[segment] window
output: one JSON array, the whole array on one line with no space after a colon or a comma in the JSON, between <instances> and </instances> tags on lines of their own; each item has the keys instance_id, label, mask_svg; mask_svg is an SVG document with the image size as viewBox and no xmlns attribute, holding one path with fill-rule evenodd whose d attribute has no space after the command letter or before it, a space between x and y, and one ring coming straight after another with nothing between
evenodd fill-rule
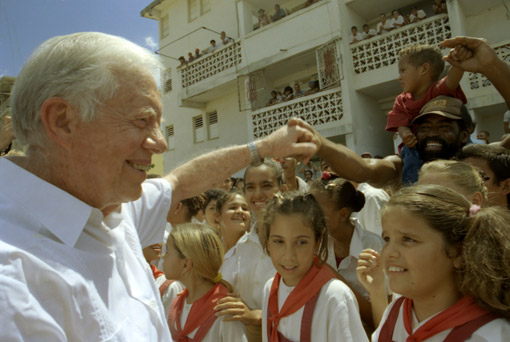
<instances>
[{"instance_id":1,"label":"window","mask_svg":"<svg viewBox=\"0 0 510 342\"><path fill-rule=\"evenodd\" d=\"M218 116L216 111L207 114L208 138L209 140L216 139L219 137L219 131Z\"/></svg>"},{"instance_id":2,"label":"window","mask_svg":"<svg viewBox=\"0 0 510 342\"><path fill-rule=\"evenodd\" d=\"M163 86L163 90L165 94L171 91L172 89L172 77L171 68L169 68L164 71L162 76Z\"/></svg>"},{"instance_id":3,"label":"window","mask_svg":"<svg viewBox=\"0 0 510 342\"><path fill-rule=\"evenodd\" d=\"M205 129L202 115L197 116L193 117L194 138L194 143L199 143L204 141L205 139Z\"/></svg>"},{"instance_id":4,"label":"window","mask_svg":"<svg viewBox=\"0 0 510 342\"><path fill-rule=\"evenodd\" d=\"M200 16L210 11L211 7L210 4L210 0L187 0L188 6L188 22L190 22L196 19Z\"/></svg>"},{"instance_id":5,"label":"window","mask_svg":"<svg viewBox=\"0 0 510 342\"><path fill-rule=\"evenodd\" d=\"M168 36L169 34L169 19L168 14L165 14L160 20L159 24L160 34L160 38L162 39Z\"/></svg>"},{"instance_id":6,"label":"window","mask_svg":"<svg viewBox=\"0 0 510 342\"><path fill-rule=\"evenodd\" d=\"M167 149L170 150L174 150L175 148L174 126L173 124L165 127L165 134L167 145L168 146Z\"/></svg>"}]
</instances>

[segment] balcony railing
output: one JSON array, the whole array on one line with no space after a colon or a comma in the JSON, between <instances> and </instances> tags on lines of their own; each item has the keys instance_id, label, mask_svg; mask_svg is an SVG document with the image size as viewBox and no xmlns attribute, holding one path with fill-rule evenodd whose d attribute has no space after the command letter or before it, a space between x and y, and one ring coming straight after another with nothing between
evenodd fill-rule
<instances>
[{"instance_id":1,"label":"balcony railing","mask_svg":"<svg viewBox=\"0 0 510 342\"><path fill-rule=\"evenodd\" d=\"M180 70L181 75L182 87L185 88L235 66L242 62L241 43L238 41L232 43L213 52L205 55L198 59L188 64Z\"/></svg>"},{"instance_id":2,"label":"balcony railing","mask_svg":"<svg viewBox=\"0 0 510 342\"><path fill-rule=\"evenodd\" d=\"M318 127L341 121L343 117L343 108L341 88L335 88L304 97L301 97L284 103L265 108L252 112L251 119L251 123L254 139L260 138L268 135L282 126L286 124L291 117L297 117L303 119L314 127Z\"/></svg>"},{"instance_id":3,"label":"balcony railing","mask_svg":"<svg viewBox=\"0 0 510 342\"><path fill-rule=\"evenodd\" d=\"M356 73L362 73L388 66L395 64L398 60L398 54L401 49L412 44L426 44L437 45L443 40L451 37L451 30L449 24L449 19L447 14L443 14L425 19L415 24L411 24L392 31L383 35L374 37L358 43L352 44L351 49L353 59L354 69Z\"/></svg>"},{"instance_id":4,"label":"balcony railing","mask_svg":"<svg viewBox=\"0 0 510 342\"><path fill-rule=\"evenodd\" d=\"M474 90L483 88L491 86L492 84L485 76L479 73L474 73L470 72L468 78L469 76L470 89ZM499 58L506 62L508 64L510 64L510 40L493 46Z\"/></svg>"}]
</instances>

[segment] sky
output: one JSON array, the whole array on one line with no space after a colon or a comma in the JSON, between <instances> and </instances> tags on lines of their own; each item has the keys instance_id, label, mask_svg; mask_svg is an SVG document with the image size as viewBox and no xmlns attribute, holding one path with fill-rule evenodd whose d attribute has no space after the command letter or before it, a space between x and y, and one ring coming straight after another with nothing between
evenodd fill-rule
<instances>
[{"instance_id":1,"label":"sky","mask_svg":"<svg viewBox=\"0 0 510 342\"><path fill-rule=\"evenodd\" d=\"M142 18L139 13L153 1L151 0L0 0L0 76L16 76L34 49L43 42L54 36L86 31L97 31L120 36L149 49L153 51L157 50L158 38L158 22L152 19Z\"/></svg>"}]
</instances>

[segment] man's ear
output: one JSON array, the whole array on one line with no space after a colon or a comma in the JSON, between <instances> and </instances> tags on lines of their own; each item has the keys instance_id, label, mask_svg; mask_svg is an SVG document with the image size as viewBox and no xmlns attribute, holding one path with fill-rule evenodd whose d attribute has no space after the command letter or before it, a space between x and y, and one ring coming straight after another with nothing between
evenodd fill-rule
<instances>
[{"instance_id":1,"label":"man's ear","mask_svg":"<svg viewBox=\"0 0 510 342\"><path fill-rule=\"evenodd\" d=\"M459 131L459 140L461 144L461 146L463 146L468 142L469 138L469 133L467 129L466 129Z\"/></svg>"},{"instance_id":2,"label":"man's ear","mask_svg":"<svg viewBox=\"0 0 510 342\"><path fill-rule=\"evenodd\" d=\"M53 97L44 101L40 110L41 120L47 136L50 139L67 150L70 147L72 135L72 124L76 119L77 116L75 111L66 100L58 97Z\"/></svg>"}]
</instances>

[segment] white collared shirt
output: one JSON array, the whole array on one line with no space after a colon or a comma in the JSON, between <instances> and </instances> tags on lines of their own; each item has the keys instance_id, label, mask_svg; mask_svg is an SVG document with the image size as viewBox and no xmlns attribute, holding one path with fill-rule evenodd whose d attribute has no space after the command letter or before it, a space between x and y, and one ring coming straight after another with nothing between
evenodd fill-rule
<instances>
[{"instance_id":1,"label":"white collared shirt","mask_svg":"<svg viewBox=\"0 0 510 342\"><path fill-rule=\"evenodd\" d=\"M369 293L358 280L356 270L358 258L363 249L370 248L380 252L383 245L383 241L381 237L368 231L364 230L356 219L351 219L355 227L352 236L349 248L349 255L342 260L337 268L338 273L344 278L347 283L365 298L369 300ZM330 242L328 244L328 254L332 254L334 258L334 243L333 238L329 238ZM329 262L329 256L328 258L328 264Z\"/></svg>"},{"instance_id":2,"label":"white collared shirt","mask_svg":"<svg viewBox=\"0 0 510 342\"><path fill-rule=\"evenodd\" d=\"M164 180L152 180L143 184L143 196L135 202L124 204L120 213L114 212L104 219L100 210L91 207L64 191L46 182L8 160L0 158L0 289L0 320L2 324L0 340L27 341L35 339L44 341L170 341L170 335L157 289L149 266L143 258L140 241L147 245L162 241L164 222L171 202L171 186Z\"/></svg>"},{"instance_id":3,"label":"white collared shirt","mask_svg":"<svg viewBox=\"0 0 510 342\"><path fill-rule=\"evenodd\" d=\"M506 341L510 333L510 323L503 318L498 318L484 325L477 330L465 341L468 342L485 342ZM399 315L396 322L392 341L406 341L408 335L405 329L403 318L403 304L399 310ZM372 341L375 342L379 341L379 335L382 328L388 317L390 311L397 299L402 296L394 294L393 297L393 301L387 306L380 324L372 336ZM447 329L423 341L426 342L443 342L445 339L452 329ZM435 315L432 316L419 323L413 310L412 324L414 333Z\"/></svg>"},{"instance_id":4,"label":"white collared shirt","mask_svg":"<svg viewBox=\"0 0 510 342\"><path fill-rule=\"evenodd\" d=\"M362 228L375 234L381 236L382 232L381 215L381 211L383 207L390 198L390 196L382 189L375 188L367 183L360 183L357 188L357 190L362 192L365 196L365 203L362 209L358 212L353 213L351 217L357 218Z\"/></svg>"},{"instance_id":5,"label":"white collared shirt","mask_svg":"<svg viewBox=\"0 0 510 342\"><path fill-rule=\"evenodd\" d=\"M353 293L343 282L337 279L330 279L321 289L313 315L311 329L311 341L323 342L344 341L362 342L368 339L361 322L358 305ZM294 313L281 319L278 326L278 331L292 341L298 341L303 339L300 336L304 306ZM268 342L267 331L267 319L269 295L273 279L270 279L266 284L264 290L264 300L262 312L262 336L264 342ZM280 311L287 298L295 287L288 287L281 278L278 291L278 307Z\"/></svg>"}]
</instances>

